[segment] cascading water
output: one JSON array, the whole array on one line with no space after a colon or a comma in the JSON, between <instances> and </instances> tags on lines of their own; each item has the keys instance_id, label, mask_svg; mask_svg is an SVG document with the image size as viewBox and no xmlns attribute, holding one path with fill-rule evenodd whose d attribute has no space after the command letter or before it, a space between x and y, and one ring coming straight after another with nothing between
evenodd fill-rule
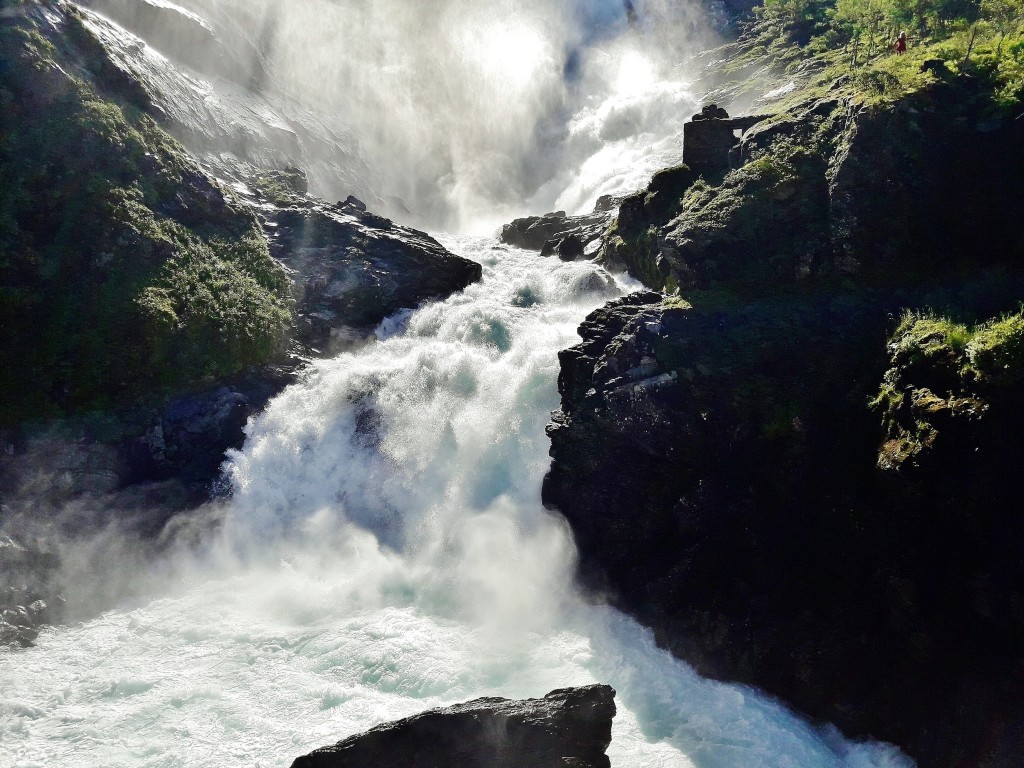
<instances>
[{"instance_id":1,"label":"cascading water","mask_svg":"<svg viewBox=\"0 0 1024 768\"><path fill-rule=\"evenodd\" d=\"M614 766L901 768L910 761L887 745L851 743L805 722L749 689L700 680L689 668L656 648L649 633L617 612L585 602L573 588L574 548L565 522L540 505L540 484L548 462L544 425L556 404L557 351L573 343L581 318L628 286L589 263L566 264L473 237L447 237L448 248L484 264L484 280L461 294L384 322L373 345L315 365L251 424L245 451L232 456L225 477L234 490L215 538L170 556L138 576L143 594L81 624L46 629L33 649L0 654L0 766L218 766L286 766L298 755L384 721L480 695L539 696L556 687L601 681L617 688L619 709L610 753ZM186 11L252 45L267 79L259 93L173 69L158 52L143 50L112 26L102 29L107 45L123 47L123 64L162 95L166 110L205 151L226 152L210 136L195 138L208 120L245 125L248 139L272 142L274 132L326 154L346 144L364 165L305 155L315 192L333 194L332 178L363 179L378 195L397 194L429 220L471 228L527 209L587 208L598 194L631 191L679 156L679 125L692 106L688 88L663 66L677 55L676 25L628 31L619 0L567 3L530 0L418 3L395 0L264 0L179 0ZM646 19L677 19L682 2L635 2ZM253 157L276 158L268 142ZM343 130L353 130L359 148L347 145Z\"/></svg>"},{"instance_id":2,"label":"cascading water","mask_svg":"<svg viewBox=\"0 0 1024 768\"><path fill-rule=\"evenodd\" d=\"M485 279L462 294L384 323L377 344L316 365L250 426L247 448L233 457L227 472L235 491L221 533L200 555L165 567L163 596L119 607L81 625L47 629L33 649L0 656L0 764L15 766L278 766L309 750L387 720L479 695L536 696L556 687L602 681L617 688L619 708L610 755L615 766L895 768L909 764L896 750L882 745L855 745L805 724L780 706L747 689L705 681L654 646L649 633L610 609L585 604L572 589L573 545L564 523L539 505L539 485L547 464L543 427L556 401L557 350L568 345L583 314L621 291L623 286L591 263L565 264L473 237L447 239L450 249L483 262Z\"/></svg>"},{"instance_id":3,"label":"cascading water","mask_svg":"<svg viewBox=\"0 0 1024 768\"><path fill-rule=\"evenodd\" d=\"M435 0L420 3L394 0L80 0L90 8L107 13L150 40L148 45L112 25L90 22L121 65L147 86L178 136L226 177L236 156L258 164L299 165L309 176L311 192L331 201L362 195L373 210L433 230L488 232L524 212L588 212L601 194L627 194L645 185L654 172L681 160L681 122L694 111L694 98L678 64L707 35L684 0L637 0L641 22L628 27L622 0L489 0ZM153 32L152 5L163 9L158 22L184 30L179 37Z\"/></svg>"}]
</instances>

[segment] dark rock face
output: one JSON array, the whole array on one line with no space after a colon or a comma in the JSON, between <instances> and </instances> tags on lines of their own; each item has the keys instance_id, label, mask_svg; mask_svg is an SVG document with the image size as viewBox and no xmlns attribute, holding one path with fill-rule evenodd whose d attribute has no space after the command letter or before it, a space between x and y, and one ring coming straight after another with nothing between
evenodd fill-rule
<instances>
[{"instance_id":1,"label":"dark rock face","mask_svg":"<svg viewBox=\"0 0 1024 768\"><path fill-rule=\"evenodd\" d=\"M911 104L854 111L838 100L819 100L749 130L739 149L744 165L721 179L696 183L691 170L673 169L664 208L654 211L655 186L623 201L603 255L655 288L677 289L682 299L651 292L630 296L594 312L580 327L581 344L560 354L562 405L550 424L552 465L543 487L544 503L565 513L577 539L582 580L655 629L658 641L706 674L761 686L799 709L853 732L896 742L923 767L1019 765L1024 708L1024 612L1024 552L1014 463L1022 448L1020 355L1024 197L1010 179L1022 173L1023 128L1009 125L982 136L960 110L971 101L965 84L941 83ZM955 321L914 314L892 337L893 319L907 308L951 307Z\"/></svg>"},{"instance_id":2,"label":"dark rock face","mask_svg":"<svg viewBox=\"0 0 1024 768\"><path fill-rule=\"evenodd\" d=\"M273 255L291 270L297 304L296 338L302 343L326 354L367 336L381 320L400 309L416 307L425 301L445 297L481 279L481 265L451 254L426 233L400 226L349 201L335 207L309 198L294 200L289 207L278 209L268 215L266 225Z\"/></svg>"},{"instance_id":3,"label":"dark rock face","mask_svg":"<svg viewBox=\"0 0 1024 768\"><path fill-rule=\"evenodd\" d=\"M376 728L294 760L293 768L362 768L366 766L390 766L394 768L565 768L609 768L610 764L605 752L611 741L611 725L615 713L614 690L605 684L556 690L542 698L514 701L498 698L486 698L430 711Z\"/></svg>"},{"instance_id":4,"label":"dark rock face","mask_svg":"<svg viewBox=\"0 0 1024 768\"><path fill-rule=\"evenodd\" d=\"M919 396L936 378L902 367L907 402L926 409L940 437L900 471L881 470L875 460L883 436L878 416L866 407L885 370L884 342L889 298L852 303L849 296L783 300L729 310L702 311L664 303L661 294L635 294L595 312L581 326L582 343L560 354L562 406L550 424L552 466L543 486L543 502L565 514L575 533L583 582L653 628L660 642L706 675L758 685L813 716L830 720L850 732L895 741L927 766L947 766L981 750L988 751L986 766L1015 766L1019 747L1014 724L1024 713L1019 670L1024 668L1024 617L1012 607L1024 599L1018 491L1007 463L1018 457L1024 421L1016 396L987 396L995 418L964 394L952 405Z\"/></svg>"},{"instance_id":5,"label":"dark rock face","mask_svg":"<svg viewBox=\"0 0 1024 768\"><path fill-rule=\"evenodd\" d=\"M542 256L558 255L561 259L569 261L583 257L587 248L598 241L608 225L617 201L606 195L597 201L594 212L586 215L569 217L562 211L536 216L517 219L503 227L501 235L502 242L529 250L540 250Z\"/></svg>"},{"instance_id":6,"label":"dark rock face","mask_svg":"<svg viewBox=\"0 0 1024 768\"><path fill-rule=\"evenodd\" d=\"M119 482L120 486L175 479L192 489L190 496L201 502L209 496L211 483L218 477L227 449L240 449L244 441L244 428L249 418L262 410L269 400L294 380L295 370L294 366L265 366L225 381L220 387L176 398L153 418L148 429L140 436L122 443L125 471Z\"/></svg>"}]
</instances>

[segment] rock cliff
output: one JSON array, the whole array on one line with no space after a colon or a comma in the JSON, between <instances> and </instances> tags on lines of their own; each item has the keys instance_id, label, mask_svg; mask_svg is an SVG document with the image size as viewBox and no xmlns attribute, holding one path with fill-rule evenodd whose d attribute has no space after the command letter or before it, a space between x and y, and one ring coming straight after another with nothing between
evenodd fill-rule
<instances>
[{"instance_id":1,"label":"rock cliff","mask_svg":"<svg viewBox=\"0 0 1024 768\"><path fill-rule=\"evenodd\" d=\"M1020 121L982 132L975 116L986 95L980 83L936 77L928 87L888 104L866 102L843 88L802 101L750 128L733 154L731 170L699 175L685 166L660 173L647 190L624 199L598 257L658 289L626 297L591 314L580 328L581 343L561 354L561 405L550 426L552 464L543 489L545 503L565 513L577 538L583 582L654 628L660 642L708 675L752 683L851 732L895 741L927 766L1015 766L1022 748L1024 643L1024 562L1013 461L1023 445L1017 360L1024 200L1018 184L1024 138Z\"/></svg>"}]
</instances>

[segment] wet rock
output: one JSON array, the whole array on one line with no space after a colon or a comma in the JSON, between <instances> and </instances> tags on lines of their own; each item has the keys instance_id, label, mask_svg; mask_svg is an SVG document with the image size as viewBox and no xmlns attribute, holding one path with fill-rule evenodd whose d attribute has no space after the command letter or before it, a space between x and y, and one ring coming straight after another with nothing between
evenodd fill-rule
<instances>
[{"instance_id":1,"label":"wet rock","mask_svg":"<svg viewBox=\"0 0 1024 768\"><path fill-rule=\"evenodd\" d=\"M57 558L0 533L0 646L26 647L34 641L42 625L58 617L61 600L55 582Z\"/></svg>"},{"instance_id":2,"label":"wet rock","mask_svg":"<svg viewBox=\"0 0 1024 768\"><path fill-rule=\"evenodd\" d=\"M272 254L290 269L296 301L296 339L323 355L344 348L359 340L365 340L380 321L400 309L415 307L426 301L443 298L480 279L483 270L479 264L451 254L428 234L399 225L365 210L365 205L352 198L340 205L330 205L308 198L285 209L277 209L267 217L267 227Z\"/></svg>"},{"instance_id":3,"label":"wet rock","mask_svg":"<svg viewBox=\"0 0 1024 768\"><path fill-rule=\"evenodd\" d=\"M346 199L341 205L343 207L349 207L361 212L366 212L367 208L365 203L355 197L350 195Z\"/></svg>"},{"instance_id":4,"label":"wet rock","mask_svg":"<svg viewBox=\"0 0 1024 768\"><path fill-rule=\"evenodd\" d=\"M196 69L205 74L230 80L246 88L260 85L268 78L259 49L240 32L227 44L216 36L210 26L196 15L177 5L149 0L85 0L83 4L115 20L145 40L162 54Z\"/></svg>"},{"instance_id":5,"label":"wet rock","mask_svg":"<svg viewBox=\"0 0 1024 768\"><path fill-rule=\"evenodd\" d=\"M516 701L498 698L486 698L430 711L378 727L296 759L292 768L362 768L366 766L391 766L395 768L539 768L608 768L610 764L605 752L611 741L611 724L616 711L613 689L605 684L556 690L542 698Z\"/></svg>"},{"instance_id":6,"label":"wet rock","mask_svg":"<svg viewBox=\"0 0 1024 768\"><path fill-rule=\"evenodd\" d=\"M618 199L610 196L604 196L598 200L593 213L580 216L567 216L564 211L517 219L503 227L501 235L502 242L529 250L539 250L543 256L557 255L565 260L574 260L583 257L588 247L599 240L612 218Z\"/></svg>"},{"instance_id":7,"label":"wet rock","mask_svg":"<svg viewBox=\"0 0 1024 768\"><path fill-rule=\"evenodd\" d=\"M577 234L571 234L564 237L547 241L541 250L541 256L545 257L555 255L560 259L564 261L572 261L583 258L585 246L583 242Z\"/></svg>"},{"instance_id":8,"label":"wet rock","mask_svg":"<svg viewBox=\"0 0 1024 768\"><path fill-rule=\"evenodd\" d=\"M534 216L519 218L508 224L504 225L501 235L501 239L503 243L530 250L540 250L546 242L571 228L564 211L545 214L541 216Z\"/></svg>"}]
</instances>

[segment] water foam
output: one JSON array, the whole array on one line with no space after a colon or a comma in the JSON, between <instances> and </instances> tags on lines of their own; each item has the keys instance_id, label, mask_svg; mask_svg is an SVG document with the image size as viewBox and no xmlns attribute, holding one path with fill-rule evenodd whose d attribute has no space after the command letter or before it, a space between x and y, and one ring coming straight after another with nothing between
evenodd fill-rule
<instances>
[{"instance_id":1,"label":"water foam","mask_svg":"<svg viewBox=\"0 0 1024 768\"><path fill-rule=\"evenodd\" d=\"M446 244L484 263L484 281L460 295L395 319L375 346L316 365L252 424L245 452L233 456L227 473L236 489L222 535L198 561L183 558L160 598L122 606L79 626L48 629L34 649L0 655L0 764L15 766L286 766L299 754L382 722L478 695L535 696L560 686L602 681L617 688L619 707L610 754L615 766L903 768L910 762L883 744L853 744L810 726L752 690L705 681L654 645L649 633L610 609L585 604L571 591L572 542L563 520L540 507L539 488L547 463L543 426L556 402L557 350L571 343L583 314L625 287L591 264L567 264L464 237Z\"/></svg>"},{"instance_id":2,"label":"water foam","mask_svg":"<svg viewBox=\"0 0 1024 768\"><path fill-rule=\"evenodd\" d=\"M484 263L484 281L461 294L384 324L378 344L316 365L250 425L246 450L233 456L227 474L236 489L222 533L198 559L182 557L159 598L128 603L80 625L47 629L32 650L0 654L0 766L287 766L295 756L369 727L431 707L484 695L539 696L556 687L602 681L617 688L619 709L610 755L615 766L905 768L910 761L884 744L855 745L810 726L779 705L747 689L706 681L655 647L650 633L611 609L584 604L571 588L574 548L564 520L541 509L538 490L547 462L543 426L556 403L557 350L572 343L581 317L625 287L591 264L565 264L475 238L450 238L445 244Z\"/></svg>"}]
</instances>

